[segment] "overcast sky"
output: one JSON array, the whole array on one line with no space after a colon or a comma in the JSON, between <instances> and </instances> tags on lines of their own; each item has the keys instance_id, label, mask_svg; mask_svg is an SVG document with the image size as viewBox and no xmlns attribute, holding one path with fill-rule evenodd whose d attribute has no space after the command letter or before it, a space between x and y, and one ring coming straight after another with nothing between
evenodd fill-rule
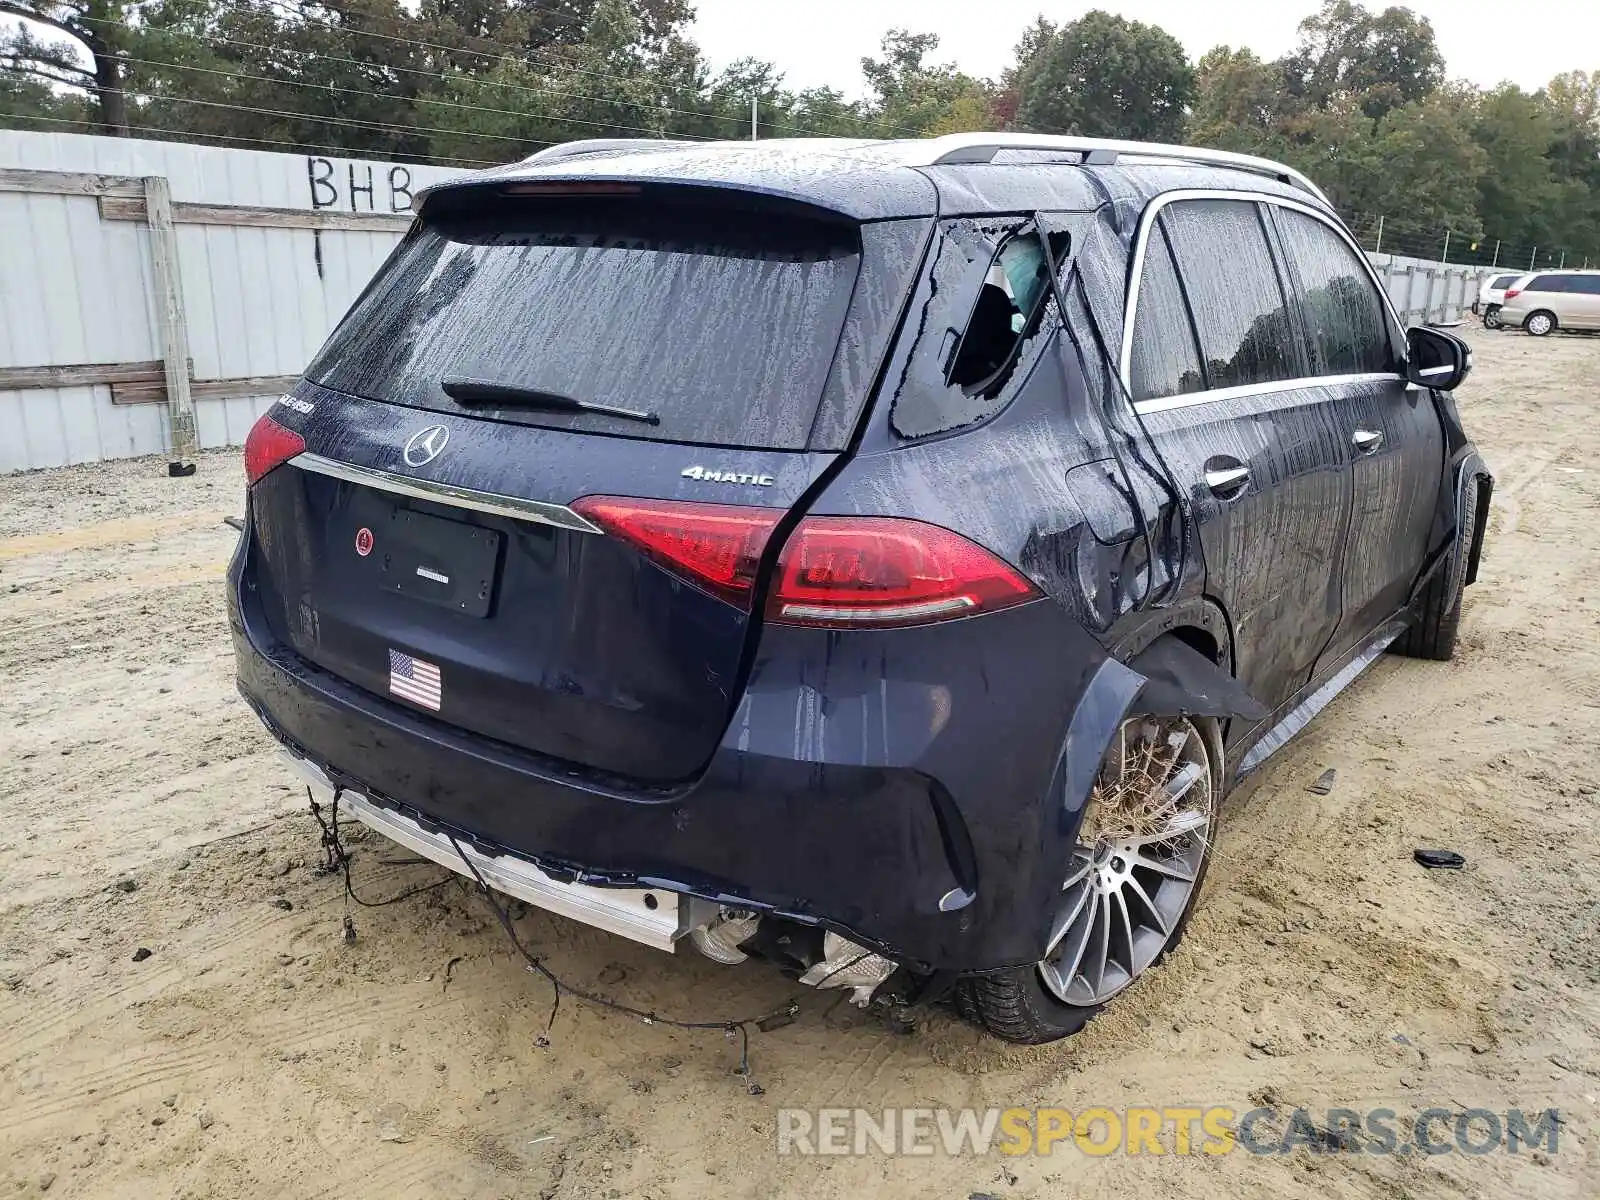
<instances>
[{"instance_id":1,"label":"overcast sky","mask_svg":"<svg viewBox=\"0 0 1600 1200\"><path fill-rule=\"evenodd\" d=\"M790 89L828 84L855 98L863 92L859 59L875 53L883 32L894 26L941 36L937 61L953 61L970 74L994 79L1008 63L1021 30L1040 12L1059 24L1095 7L1167 29L1195 59L1217 44L1243 45L1270 60L1293 48L1298 21L1318 7L1321 0L1094 0L1082 3L1041 0L694 0L698 13L693 35L714 66L721 67L738 57L751 56L778 64ZM1406 6L1431 20L1450 75L1487 87L1508 79L1531 91L1566 69L1600 70L1600 0L1410 0Z\"/></svg>"}]
</instances>

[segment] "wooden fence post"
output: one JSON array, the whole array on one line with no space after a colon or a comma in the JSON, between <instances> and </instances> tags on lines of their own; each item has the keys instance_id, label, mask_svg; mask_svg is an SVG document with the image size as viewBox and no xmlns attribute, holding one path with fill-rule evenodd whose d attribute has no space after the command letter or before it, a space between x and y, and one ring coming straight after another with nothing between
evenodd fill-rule
<instances>
[{"instance_id":1,"label":"wooden fence post","mask_svg":"<svg viewBox=\"0 0 1600 1200\"><path fill-rule=\"evenodd\" d=\"M154 283L172 444L168 475L178 476L192 474L198 449L196 423L190 384L187 332L169 181L163 176L149 176L142 178L150 239Z\"/></svg>"}]
</instances>

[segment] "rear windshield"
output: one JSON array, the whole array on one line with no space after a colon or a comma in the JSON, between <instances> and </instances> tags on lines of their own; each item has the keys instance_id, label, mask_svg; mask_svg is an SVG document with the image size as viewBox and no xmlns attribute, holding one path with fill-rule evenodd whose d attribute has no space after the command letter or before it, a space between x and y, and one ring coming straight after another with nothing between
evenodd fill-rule
<instances>
[{"instance_id":1,"label":"rear windshield","mask_svg":"<svg viewBox=\"0 0 1600 1200\"><path fill-rule=\"evenodd\" d=\"M1490 285L1491 289L1498 290L1502 290L1508 288L1519 277L1516 275L1503 275L1493 279Z\"/></svg>"},{"instance_id":2,"label":"rear windshield","mask_svg":"<svg viewBox=\"0 0 1600 1200\"><path fill-rule=\"evenodd\" d=\"M583 205L500 207L490 216L448 216L414 229L309 367L306 377L336 391L413 407L557 428L752 448L799 449L806 445L860 263L855 229L797 218L657 209L594 198ZM459 405L440 386L449 378L465 378L546 395L537 405L502 398ZM656 423L551 407L549 397L651 414Z\"/></svg>"}]
</instances>

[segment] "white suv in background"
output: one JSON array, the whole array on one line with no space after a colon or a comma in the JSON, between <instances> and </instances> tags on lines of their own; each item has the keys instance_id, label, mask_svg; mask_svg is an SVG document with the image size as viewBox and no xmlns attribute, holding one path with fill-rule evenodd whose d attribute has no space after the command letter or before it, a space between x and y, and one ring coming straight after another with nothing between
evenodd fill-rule
<instances>
[{"instance_id":1,"label":"white suv in background","mask_svg":"<svg viewBox=\"0 0 1600 1200\"><path fill-rule=\"evenodd\" d=\"M1521 328L1536 336L1546 336L1558 329L1600 331L1600 271L1555 270L1519 276L1506 290L1496 316L1499 323L1514 328Z\"/></svg>"},{"instance_id":2,"label":"white suv in background","mask_svg":"<svg viewBox=\"0 0 1600 1200\"><path fill-rule=\"evenodd\" d=\"M1502 327L1497 313L1503 302L1505 290L1520 277L1516 272L1485 277L1481 283L1477 297L1472 306L1473 313L1482 317L1485 327L1493 329Z\"/></svg>"}]
</instances>

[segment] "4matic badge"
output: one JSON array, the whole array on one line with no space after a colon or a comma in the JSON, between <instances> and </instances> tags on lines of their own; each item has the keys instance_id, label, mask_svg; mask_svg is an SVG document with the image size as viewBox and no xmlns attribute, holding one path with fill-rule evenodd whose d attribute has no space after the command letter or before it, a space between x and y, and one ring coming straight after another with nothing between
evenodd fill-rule
<instances>
[{"instance_id":1,"label":"4matic badge","mask_svg":"<svg viewBox=\"0 0 1600 1200\"><path fill-rule=\"evenodd\" d=\"M720 470L695 465L684 469L681 473L682 477L704 482L728 483L751 486L770 487L775 484L774 475Z\"/></svg>"}]
</instances>

